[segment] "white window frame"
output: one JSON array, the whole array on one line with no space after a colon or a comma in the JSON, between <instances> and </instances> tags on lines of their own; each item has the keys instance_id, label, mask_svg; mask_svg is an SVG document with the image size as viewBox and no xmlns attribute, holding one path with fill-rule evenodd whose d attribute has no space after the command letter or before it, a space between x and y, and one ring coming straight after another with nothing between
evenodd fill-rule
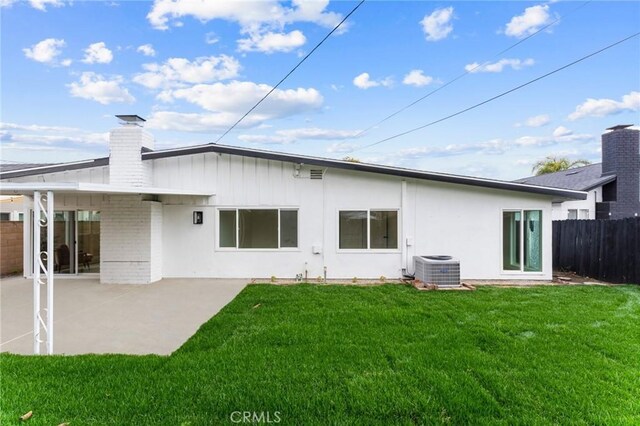
<instances>
[{"instance_id":1,"label":"white window frame","mask_svg":"<svg viewBox=\"0 0 640 426\"><path fill-rule=\"evenodd\" d=\"M577 220L579 217L579 209L567 209L567 220ZM575 218L571 219L570 216L572 212L575 212Z\"/></svg>"},{"instance_id":2,"label":"white window frame","mask_svg":"<svg viewBox=\"0 0 640 426\"><path fill-rule=\"evenodd\" d=\"M214 235L215 241L215 251L247 252L281 252L285 251L292 252L296 252L300 251L300 209L297 207L267 207L241 206L239 207L226 206L216 208L216 222ZM239 248L239 210L276 210L278 214L277 223L277 230L278 248ZM297 211L297 247L281 247L281 211ZM235 211L236 232L236 247L220 247L220 211Z\"/></svg>"},{"instance_id":3,"label":"white window frame","mask_svg":"<svg viewBox=\"0 0 640 426\"><path fill-rule=\"evenodd\" d=\"M336 212L336 252L338 253L401 253L400 245L402 237L401 236L401 217L399 208L349 208L345 209L338 209ZM371 248L370 217L370 211L393 211L397 212L397 239L398 247L394 249L381 249ZM340 248L340 212L351 212L360 212L365 211L367 219L367 248L349 249L344 249Z\"/></svg>"},{"instance_id":4,"label":"white window frame","mask_svg":"<svg viewBox=\"0 0 640 426\"><path fill-rule=\"evenodd\" d=\"M544 254L545 250L544 243L544 229L543 219L545 216L545 210L541 208L526 208L522 209L502 209L500 215L500 256L499 258L502 275L540 275L544 273ZM541 217L541 226L543 226L543 231L541 234L541 271L524 271L524 225L525 211L540 211ZM504 270L504 252L504 229L503 224L505 212L520 212L521 216L520 235L520 240L519 247L521 259L520 260L520 270Z\"/></svg>"}]
</instances>

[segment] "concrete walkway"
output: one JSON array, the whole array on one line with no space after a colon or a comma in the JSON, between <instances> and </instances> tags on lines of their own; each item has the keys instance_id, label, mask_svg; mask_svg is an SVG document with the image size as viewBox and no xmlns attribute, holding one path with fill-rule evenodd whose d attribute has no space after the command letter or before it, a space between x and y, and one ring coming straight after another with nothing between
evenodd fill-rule
<instances>
[{"instance_id":1,"label":"concrete walkway","mask_svg":"<svg viewBox=\"0 0 640 426\"><path fill-rule=\"evenodd\" d=\"M59 278L55 280L54 313L54 354L116 353L129 354L169 354L179 348L199 327L233 299L246 285L248 280L210 279L165 279L149 285L117 285L99 284L98 279L72 278L65 279ZM0 351L22 354L33 354L32 280L20 278L0 279Z\"/></svg>"}]
</instances>

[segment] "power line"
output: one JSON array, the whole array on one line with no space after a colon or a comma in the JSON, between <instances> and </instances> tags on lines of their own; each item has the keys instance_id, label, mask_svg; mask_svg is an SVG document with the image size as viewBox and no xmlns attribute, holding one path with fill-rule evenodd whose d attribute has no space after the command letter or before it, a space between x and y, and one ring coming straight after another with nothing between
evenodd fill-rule
<instances>
[{"instance_id":1,"label":"power line","mask_svg":"<svg viewBox=\"0 0 640 426\"><path fill-rule=\"evenodd\" d=\"M507 52L555 24L594 0L588 0L577 7L571 10L563 16L557 18L548 24L496 54L488 60L471 68L439 87L431 91L426 94L382 119L356 134L354 138L359 137L376 127L401 113L433 95L448 86L468 75L486 66L494 59Z\"/></svg>"},{"instance_id":2,"label":"power line","mask_svg":"<svg viewBox=\"0 0 640 426\"><path fill-rule=\"evenodd\" d=\"M474 105L416 128L391 136L371 144L363 146L353 150L353 151L357 151L371 147L425 128L444 121L462 114L520 89L572 66L622 43L640 35L640 32L634 34L609 45L572 62L520 85L499 94Z\"/></svg>"},{"instance_id":3,"label":"power line","mask_svg":"<svg viewBox=\"0 0 640 426\"><path fill-rule=\"evenodd\" d=\"M311 51L300 60L296 66L292 69L266 94L237 121L214 142L218 143L253 111L272 93L294 72L340 27L366 0L361 0L342 20L342 21L335 26Z\"/></svg>"}]
</instances>

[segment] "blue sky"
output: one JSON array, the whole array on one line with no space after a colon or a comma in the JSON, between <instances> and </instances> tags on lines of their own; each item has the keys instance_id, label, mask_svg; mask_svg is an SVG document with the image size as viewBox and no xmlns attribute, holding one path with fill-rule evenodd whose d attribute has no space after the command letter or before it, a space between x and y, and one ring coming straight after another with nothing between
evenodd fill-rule
<instances>
[{"instance_id":1,"label":"blue sky","mask_svg":"<svg viewBox=\"0 0 640 426\"><path fill-rule=\"evenodd\" d=\"M336 158L352 156L364 161L509 180L530 174L532 163L551 154L599 161L600 134L608 127L620 123L640 125L640 38L635 38L561 72L479 108L433 126L369 148L365 146L471 106L639 31L640 2L366 2L347 22L346 28L329 38L273 95L220 143ZM138 114L149 120L147 126L156 138L156 149L213 142L283 76L355 6L355 2L198 1L190 0L121 1L1 0L1 157L3 161L34 162L70 161L108 155L108 131L117 125L114 114ZM362 130L479 64L484 65L400 114L359 136ZM558 18L558 22L502 55L496 54Z\"/></svg>"}]
</instances>

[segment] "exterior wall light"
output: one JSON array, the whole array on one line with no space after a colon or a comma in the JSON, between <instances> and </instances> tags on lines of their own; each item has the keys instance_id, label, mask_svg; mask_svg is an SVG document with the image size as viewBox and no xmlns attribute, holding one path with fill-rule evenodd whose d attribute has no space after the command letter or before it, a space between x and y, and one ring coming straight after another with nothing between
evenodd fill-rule
<instances>
[{"instance_id":1,"label":"exterior wall light","mask_svg":"<svg viewBox=\"0 0 640 426\"><path fill-rule=\"evenodd\" d=\"M203 211L194 211L193 214L193 224L199 225L203 224Z\"/></svg>"}]
</instances>

